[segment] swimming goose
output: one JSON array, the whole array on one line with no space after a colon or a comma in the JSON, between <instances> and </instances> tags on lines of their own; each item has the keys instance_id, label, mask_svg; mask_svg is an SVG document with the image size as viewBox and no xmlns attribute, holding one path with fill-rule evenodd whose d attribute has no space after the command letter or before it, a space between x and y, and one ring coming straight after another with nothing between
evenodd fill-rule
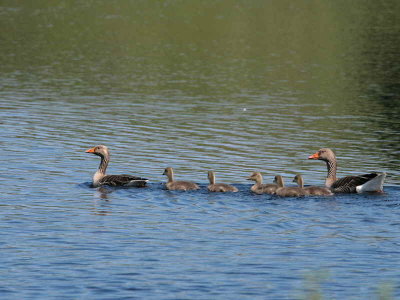
<instances>
[{"instance_id":1,"label":"swimming goose","mask_svg":"<svg viewBox=\"0 0 400 300\"><path fill-rule=\"evenodd\" d=\"M192 182L184 181L174 181L174 173L172 167L168 167L164 170L163 175L165 175L168 177L168 181L165 185L166 189L171 190L180 190L184 191L195 190L199 189L198 185Z\"/></svg>"},{"instance_id":2,"label":"swimming goose","mask_svg":"<svg viewBox=\"0 0 400 300\"><path fill-rule=\"evenodd\" d=\"M108 164L110 160L110 155L107 147L103 145L99 145L84 151L87 153L91 153L100 157L101 161L98 169L94 174L92 183L93 187L96 187L104 185L126 187L144 187L148 181L148 179L130 175L123 174L119 175L106 175L106 171Z\"/></svg>"},{"instance_id":3,"label":"swimming goose","mask_svg":"<svg viewBox=\"0 0 400 300\"><path fill-rule=\"evenodd\" d=\"M276 175L274 181L278 186L278 187L275 193L276 195L284 197L298 197L306 195L305 191L301 188L297 187L285 187L283 177L280 175Z\"/></svg>"},{"instance_id":4,"label":"swimming goose","mask_svg":"<svg viewBox=\"0 0 400 300\"><path fill-rule=\"evenodd\" d=\"M238 189L235 187L231 185L223 183L220 183L216 184L215 181L215 175L214 171L208 171L208 177L210 184L209 186L208 184L208 191L213 192L238 192Z\"/></svg>"},{"instance_id":5,"label":"swimming goose","mask_svg":"<svg viewBox=\"0 0 400 300\"><path fill-rule=\"evenodd\" d=\"M304 187L304 182L303 177L299 174L297 174L292 181L297 183L299 187L303 189L306 195L333 195L333 194L329 189L325 187L311 186Z\"/></svg>"},{"instance_id":6,"label":"swimming goose","mask_svg":"<svg viewBox=\"0 0 400 300\"><path fill-rule=\"evenodd\" d=\"M331 149L327 148L323 148L314 154L308 157L308 159L321 160L325 161L327 165L327 177L325 182L325 186L329 188L332 192L336 193L375 192L379 192L383 190L383 183L386 177L386 173L373 173L355 176L349 176L338 179L336 176L337 166L337 162L336 157L334 153Z\"/></svg>"},{"instance_id":7,"label":"swimming goose","mask_svg":"<svg viewBox=\"0 0 400 300\"><path fill-rule=\"evenodd\" d=\"M260 172L254 172L246 179L249 180L255 181L255 183L251 188L250 190L255 193L257 194L261 194L265 193L270 194L274 194L279 185L275 184L262 184L263 178Z\"/></svg>"}]
</instances>

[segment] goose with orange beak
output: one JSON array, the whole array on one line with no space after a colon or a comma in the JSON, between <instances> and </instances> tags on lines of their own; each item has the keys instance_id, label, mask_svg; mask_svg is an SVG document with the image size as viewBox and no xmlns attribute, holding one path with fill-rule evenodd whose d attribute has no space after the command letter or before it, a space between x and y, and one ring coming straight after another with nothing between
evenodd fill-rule
<instances>
[{"instance_id":1,"label":"goose with orange beak","mask_svg":"<svg viewBox=\"0 0 400 300\"><path fill-rule=\"evenodd\" d=\"M308 157L308 159L319 160L325 161L327 166L327 176L325 182L325 186L329 188L334 193L351 193L374 192L383 192L383 184L386 176L386 172L374 172L372 173L354 176L349 176L343 177L339 179L336 177L337 167L337 161L336 157L334 153L331 149L327 148L323 148L318 151L312 155Z\"/></svg>"},{"instance_id":2,"label":"goose with orange beak","mask_svg":"<svg viewBox=\"0 0 400 300\"><path fill-rule=\"evenodd\" d=\"M98 170L94 174L92 183L93 187L96 187L105 185L119 187L144 187L148 181L148 179L130 175L123 174L119 175L106 175L106 170L109 163L110 157L109 151L107 147L103 145L99 145L85 151L86 153L90 153L99 156L101 160Z\"/></svg>"}]
</instances>

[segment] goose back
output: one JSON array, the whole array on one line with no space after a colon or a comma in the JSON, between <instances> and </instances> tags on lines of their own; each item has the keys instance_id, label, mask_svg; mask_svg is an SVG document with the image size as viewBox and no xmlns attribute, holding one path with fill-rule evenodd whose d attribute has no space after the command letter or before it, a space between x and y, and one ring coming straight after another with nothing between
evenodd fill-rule
<instances>
[{"instance_id":1,"label":"goose back","mask_svg":"<svg viewBox=\"0 0 400 300\"><path fill-rule=\"evenodd\" d=\"M238 189L234 186L227 184L222 183L218 183L216 184L212 184L208 185L208 190L211 192L238 192Z\"/></svg>"},{"instance_id":2,"label":"goose back","mask_svg":"<svg viewBox=\"0 0 400 300\"><path fill-rule=\"evenodd\" d=\"M187 181L175 181L171 182L167 182L165 185L166 189L171 190L179 190L183 191L198 190L199 188L199 186L195 183Z\"/></svg>"},{"instance_id":3,"label":"goose back","mask_svg":"<svg viewBox=\"0 0 400 300\"><path fill-rule=\"evenodd\" d=\"M364 185L370 182L374 182L372 181L378 179L379 183L371 189L369 191L380 191L383 189L382 185L384 180L379 180L387 174L370 173L356 176L348 176L341 178L337 180L332 184L331 189L334 193L354 193L359 192L368 191L367 189L362 190Z\"/></svg>"},{"instance_id":4,"label":"goose back","mask_svg":"<svg viewBox=\"0 0 400 300\"><path fill-rule=\"evenodd\" d=\"M135 187L145 187L149 179L129 175L125 174L120 174L122 175L106 175L99 180L98 183L100 185L116 186Z\"/></svg>"}]
</instances>

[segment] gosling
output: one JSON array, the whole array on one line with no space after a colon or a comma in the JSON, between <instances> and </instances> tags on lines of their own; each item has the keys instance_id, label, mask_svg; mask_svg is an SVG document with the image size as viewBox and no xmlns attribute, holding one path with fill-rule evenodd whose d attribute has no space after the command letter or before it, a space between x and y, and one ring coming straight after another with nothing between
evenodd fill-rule
<instances>
[{"instance_id":1,"label":"gosling","mask_svg":"<svg viewBox=\"0 0 400 300\"><path fill-rule=\"evenodd\" d=\"M328 188L324 187L312 186L304 187L304 182L303 177L299 174L298 174L294 177L293 182L296 182L298 185L298 187L302 188L305 192L306 195L332 196L333 194Z\"/></svg>"},{"instance_id":2,"label":"gosling","mask_svg":"<svg viewBox=\"0 0 400 300\"><path fill-rule=\"evenodd\" d=\"M171 167L167 167L162 174L167 176L168 180L165 185L166 189L169 190L176 190L185 191L196 190L200 189L198 185L195 183L187 181L174 181L174 173L172 168Z\"/></svg>"},{"instance_id":3,"label":"gosling","mask_svg":"<svg viewBox=\"0 0 400 300\"><path fill-rule=\"evenodd\" d=\"M210 183L208 186L208 191L213 192L238 192L238 189L235 187L231 185L223 183L220 183L216 184L215 181L215 175L214 171L208 171L208 178Z\"/></svg>"},{"instance_id":4,"label":"gosling","mask_svg":"<svg viewBox=\"0 0 400 300\"><path fill-rule=\"evenodd\" d=\"M283 197L299 197L304 196L306 195L305 191L301 188L297 187L285 187L283 177L280 175L276 175L274 181L278 186L278 188L275 193L277 195Z\"/></svg>"},{"instance_id":5,"label":"gosling","mask_svg":"<svg viewBox=\"0 0 400 300\"><path fill-rule=\"evenodd\" d=\"M276 184L262 184L263 178L260 172L254 172L246 179L249 180L255 181L255 184L249 189L253 192L257 194L261 194L265 193L270 194L275 194L276 189L277 191L278 185Z\"/></svg>"}]
</instances>

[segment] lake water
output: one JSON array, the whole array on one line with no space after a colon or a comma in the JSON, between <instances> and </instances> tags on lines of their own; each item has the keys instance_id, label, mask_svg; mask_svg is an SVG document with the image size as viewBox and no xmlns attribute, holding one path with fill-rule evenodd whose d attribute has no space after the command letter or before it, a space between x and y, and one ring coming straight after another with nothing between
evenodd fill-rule
<instances>
[{"instance_id":1,"label":"lake water","mask_svg":"<svg viewBox=\"0 0 400 300\"><path fill-rule=\"evenodd\" d=\"M1 196L0 225L0 296L5 299L304 299L320 295L329 299L376 299L384 295L400 298L400 102L399 98L400 34L399 1L337 1L333 2L285 1L141 1L123 2L101 1L38 1L34 3L3 1L0 6L0 85L0 150L3 161L0 165ZM296 173L302 173L306 184L322 185L326 174L325 163L306 159L321 147L330 147L336 152L339 162L339 176L377 171L388 172L383 195L338 195L331 197L284 198L250 194L247 178L252 171L262 171L265 182L270 182L275 174L283 174L288 184ZM126 173L150 178L149 187L142 189L94 189L88 186L100 160L84 150L103 143L111 150L110 174ZM174 167L176 178L196 181L202 190L188 193L164 191L163 169L168 166ZM241 191L233 194L215 194L206 192L207 172L215 169L218 182L233 183Z\"/></svg>"}]
</instances>

